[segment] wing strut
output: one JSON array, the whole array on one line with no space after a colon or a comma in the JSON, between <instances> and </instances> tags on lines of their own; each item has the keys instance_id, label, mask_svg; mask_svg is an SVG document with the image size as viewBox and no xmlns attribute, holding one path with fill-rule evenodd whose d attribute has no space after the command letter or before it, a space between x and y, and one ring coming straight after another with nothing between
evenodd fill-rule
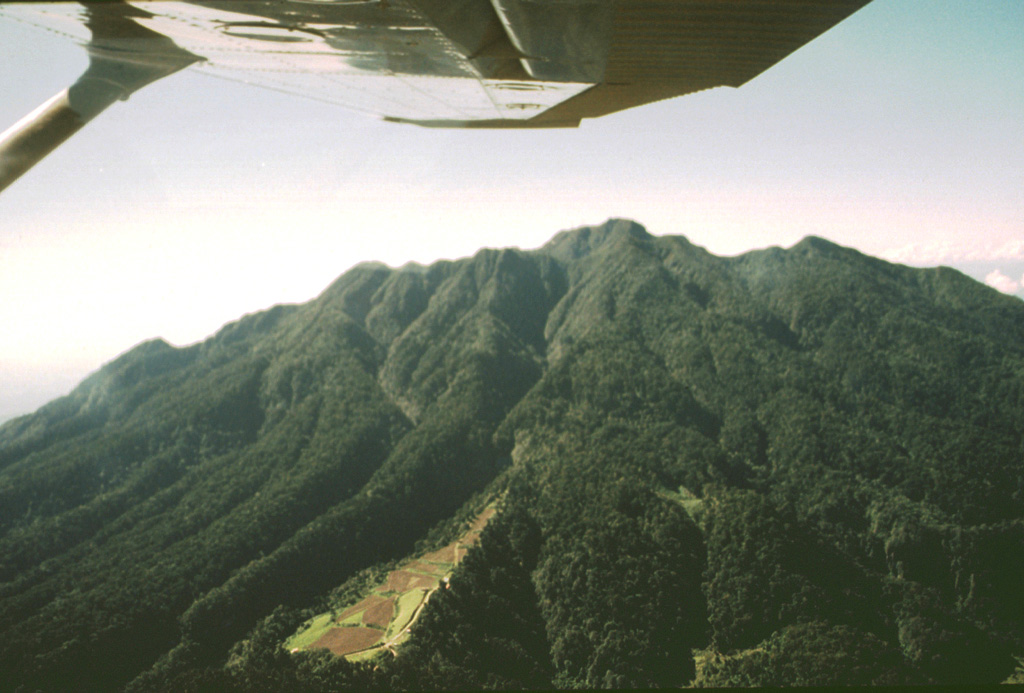
<instances>
[{"instance_id":1,"label":"wing strut","mask_svg":"<svg viewBox=\"0 0 1024 693\"><path fill-rule=\"evenodd\" d=\"M177 46L171 39L138 24L132 19L153 16L123 2L89 3L86 7L86 25L93 37L86 48L89 54L89 66L73 85L57 94L0 135L0 190L4 189L116 101L124 100L143 87L203 59Z\"/></svg>"}]
</instances>

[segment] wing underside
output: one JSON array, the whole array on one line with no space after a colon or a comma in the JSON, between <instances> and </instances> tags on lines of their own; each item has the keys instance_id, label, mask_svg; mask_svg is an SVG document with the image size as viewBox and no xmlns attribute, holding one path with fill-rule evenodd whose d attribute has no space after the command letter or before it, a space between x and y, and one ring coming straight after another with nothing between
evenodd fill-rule
<instances>
[{"instance_id":1,"label":"wing underside","mask_svg":"<svg viewBox=\"0 0 1024 693\"><path fill-rule=\"evenodd\" d=\"M78 3L0 2L0 20L27 22L78 40L89 53L89 67L76 82L0 135L0 190L6 187L106 108L159 79L186 68L336 104L393 121L440 127L575 127L581 120L714 87L742 85L848 16L871 0L154 0L139 2L97 0Z\"/></svg>"},{"instance_id":2,"label":"wing underside","mask_svg":"<svg viewBox=\"0 0 1024 693\"><path fill-rule=\"evenodd\" d=\"M200 58L191 68L220 77L322 100L392 120L450 126L557 127L642 104L718 86L740 86L866 4L867 0L440 0L202 0L196 2L159 1L104 4L133 7L132 21ZM86 45L98 39L128 58L146 53L145 40L86 30L90 3L0 4L0 17L27 21L78 37Z\"/></svg>"}]
</instances>

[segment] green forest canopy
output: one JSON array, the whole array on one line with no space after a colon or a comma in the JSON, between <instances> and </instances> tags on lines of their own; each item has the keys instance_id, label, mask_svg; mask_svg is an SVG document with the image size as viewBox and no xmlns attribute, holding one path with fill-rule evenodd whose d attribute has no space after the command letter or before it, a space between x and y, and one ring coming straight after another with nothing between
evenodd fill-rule
<instances>
[{"instance_id":1,"label":"green forest canopy","mask_svg":"<svg viewBox=\"0 0 1024 693\"><path fill-rule=\"evenodd\" d=\"M401 271L370 263L351 269L310 304L275 307L231 323L206 342L179 349L157 340L140 345L104 367L67 396L0 429L0 690L205 690L330 690L341 688L611 687L999 682L1013 676L1024 647L1022 468L1024 410L1024 305L948 269L914 269L886 263L817 238L730 258L716 257L678 237L652 237L634 222L614 220L560 234L538 251L482 250L471 258ZM311 615L354 603L403 557L452 542L481 507L500 497L500 511L450 580L431 600L399 656L354 664L321 652L289 655L281 645Z\"/></svg>"}]
</instances>

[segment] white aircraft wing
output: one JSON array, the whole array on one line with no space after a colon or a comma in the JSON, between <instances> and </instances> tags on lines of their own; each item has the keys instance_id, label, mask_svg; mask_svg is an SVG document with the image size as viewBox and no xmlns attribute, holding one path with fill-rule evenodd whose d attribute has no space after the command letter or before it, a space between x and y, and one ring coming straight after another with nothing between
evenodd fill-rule
<instances>
[{"instance_id":1,"label":"white aircraft wing","mask_svg":"<svg viewBox=\"0 0 1024 693\"><path fill-rule=\"evenodd\" d=\"M90 54L90 67L77 82L0 136L0 190L108 106L160 78L187 67L222 77L334 103L393 121L445 127L574 127L583 119L717 86L740 86L867 4L870 0L224 0L128 2L109 0L78 3L0 2L0 21L28 22L78 39Z\"/></svg>"}]
</instances>

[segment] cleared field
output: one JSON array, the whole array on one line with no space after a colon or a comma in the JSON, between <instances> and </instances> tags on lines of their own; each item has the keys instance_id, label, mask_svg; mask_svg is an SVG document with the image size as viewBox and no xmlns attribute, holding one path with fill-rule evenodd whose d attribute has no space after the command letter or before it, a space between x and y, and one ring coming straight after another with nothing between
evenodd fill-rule
<instances>
[{"instance_id":1,"label":"cleared field","mask_svg":"<svg viewBox=\"0 0 1024 693\"><path fill-rule=\"evenodd\" d=\"M285 647L290 650L293 649L305 649L311 645L330 629L333 625L330 612L315 617L310 623L291 638L285 642Z\"/></svg>"},{"instance_id":2,"label":"cleared field","mask_svg":"<svg viewBox=\"0 0 1024 693\"><path fill-rule=\"evenodd\" d=\"M387 583L380 588L382 592L396 592L401 593L409 590L429 588L436 586L438 578L428 575L424 575L403 570L397 570L389 573Z\"/></svg>"},{"instance_id":3,"label":"cleared field","mask_svg":"<svg viewBox=\"0 0 1024 693\"><path fill-rule=\"evenodd\" d=\"M365 598L341 612L338 619L345 619L353 615L373 607L382 602L386 601L388 598L382 595L375 593L371 593Z\"/></svg>"},{"instance_id":4,"label":"cleared field","mask_svg":"<svg viewBox=\"0 0 1024 693\"><path fill-rule=\"evenodd\" d=\"M699 523L704 509L704 501L696 496L690 491L681 485L677 491L673 491L665 490L658 493L663 498L679 503L687 514L695 521Z\"/></svg>"},{"instance_id":5,"label":"cleared field","mask_svg":"<svg viewBox=\"0 0 1024 693\"><path fill-rule=\"evenodd\" d=\"M439 588L470 547L477 542L481 531L496 511L492 506L483 511L461 537L447 546L409 561L389 573L385 582L379 585L357 603L348 607L334 619L329 613L319 615L286 641L285 646L288 650L324 648L339 656L346 656L352 661L370 659L386 649L390 650L409 636L407 632L434 590Z\"/></svg>"},{"instance_id":6,"label":"cleared field","mask_svg":"<svg viewBox=\"0 0 1024 693\"><path fill-rule=\"evenodd\" d=\"M382 639L384 633L378 629L363 627L344 627L342 628L334 628L328 631L313 644L310 649L324 648L337 655L341 656L369 648Z\"/></svg>"},{"instance_id":7,"label":"cleared field","mask_svg":"<svg viewBox=\"0 0 1024 693\"><path fill-rule=\"evenodd\" d=\"M474 546L479 540L480 535L483 529L496 512L496 508L490 507L483 511L456 544L456 559L458 560L465 556L465 551Z\"/></svg>"},{"instance_id":8,"label":"cleared field","mask_svg":"<svg viewBox=\"0 0 1024 693\"><path fill-rule=\"evenodd\" d=\"M363 618L365 611L359 611L349 615L344 618L339 618L336 623L340 625L346 625L357 626L363 624Z\"/></svg>"},{"instance_id":9,"label":"cleared field","mask_svg":"<svg viewBox=\"0 0 1024 693\"><path fill-rule=\"evenodd\" d=\"M432 563L453 564L457 562L457 554L458 548L456 542L441 549L424 555L421 560Z\"/></svg>"},{"instance_id":10,"label":"cleared field","mask_svg":"<svg viewBox=\"0 0 1024 693\"><path fill-rule=\"evenodd\" d=\"M467 533L467 535L476 535L472 537L473 544L479 538L479 534L484 528L496 512L496 508L492 507L489 507L482 512L471 526L470 529Z\"/></svg>"},{"instance_id":11,"label":"cleared field","mask_svg":"<svg viewBox=\"0 0 1024 693\"><path fill-rule=\"evenodd\" d=\"M365 625L386 628L393 618L395 614L395 598L389 598L365 610L362 615L362 621Z\"/></svg>"},{"instance_id":12,"label":"cleared field","mask_svg":"<svg viewBox=\"0 0 1024 693\"><path fill-rule=\"evenodd\" d=\"M378 657L385 650L385 643L378 643L372 647L358 652L354 652L344 656L349 662L368 661Z\"/></svg>"},{"instance_id":13,"label":"cleared field","mask_svg":"<svg viewBox=\"0 0 1024 693\"><path fill-rule=\"evenodd\" d=\"M388 627L385 638L390 639L396 637L409 625L419 608L423 603L430 592L427 590L416 590L407 592L400 597L398 601L395 616Z\"/></svg>"},{"instance_id":14,"label":"cleared field","mask_svg":"<svg viewBox=\"0 0 1024 693\"><path fill-rule=\"evenodd\" d=\"M437 577L441 577L452 568L449 566L440 566L428 563L418 560L404 566L405 570L416 573L421 573Z\"/></svg>"}]
</instances>

